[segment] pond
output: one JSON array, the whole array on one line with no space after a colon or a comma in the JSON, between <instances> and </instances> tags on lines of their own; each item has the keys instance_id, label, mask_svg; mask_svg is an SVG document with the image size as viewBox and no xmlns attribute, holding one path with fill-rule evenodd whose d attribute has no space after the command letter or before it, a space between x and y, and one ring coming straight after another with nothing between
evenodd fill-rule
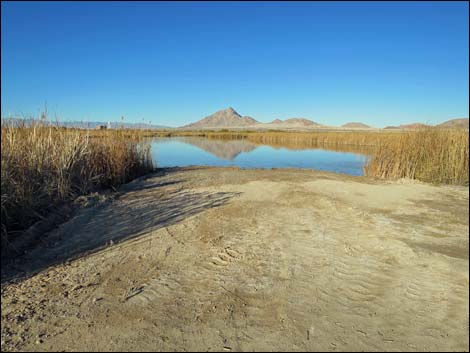
<instances>
[{"instance_id":1,"label":"pond","mask_svg":"<svg viewBox=\"0 0 470 353\"><path fill-rule=\"evenodd\" d=\"M237 166L243 168L301 168L335 172L358 176L363 175L363 167L367 160L367 155L362 153L337 151L321 148L304 147L295 149L284 147L257 144L244 140L217 140L198 137L172 137L168 138L159 138L151 140L151 152L153 161L157 167L194 166L198 165L209 166Z\"/></svg>"}]
</instances>

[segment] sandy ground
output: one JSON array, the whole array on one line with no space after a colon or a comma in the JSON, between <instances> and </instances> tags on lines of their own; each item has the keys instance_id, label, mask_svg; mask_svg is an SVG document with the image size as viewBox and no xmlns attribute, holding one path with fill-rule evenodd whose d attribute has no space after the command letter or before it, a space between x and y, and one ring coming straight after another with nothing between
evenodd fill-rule
<instances>
[{"instance_id":1,"label":"sandy ground","mask_svg":"<svg viewBox=\"0 0 470 353\"><path fill-rule=\"evenodd\" d=\"M462 187L439 187L413 182L386 182L365 178L297 170L241 170L234 168L187 168L167 170L127 185L109 202L80 210L76 216L48 235L42 244L12 265L2 268L1 334L2 350L165 350L232 351L265 350L269 351L422 350L469 351L469 189ZM26 273L27 277L12 282L8 278Z\"/></svg>"}]
</instances>

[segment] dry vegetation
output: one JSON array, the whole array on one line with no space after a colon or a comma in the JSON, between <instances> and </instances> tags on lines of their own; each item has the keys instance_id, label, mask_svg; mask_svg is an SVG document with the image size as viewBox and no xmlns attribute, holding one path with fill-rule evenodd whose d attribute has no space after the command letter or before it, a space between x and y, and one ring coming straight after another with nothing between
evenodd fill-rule
<instances>
[{"instance_id":1,"label":"dry vegetation","mask_svg":"<svg viewBox=\"0 0 470 353\"><path fill-rule=\"evenodd\" d=\"M304 147L317 147L322 145L339 146L376 146L382 141L395 139L399 132L359 131L322 131L302 132L270 131L225 131L165 131L155 132L154 135L165 137L178 136L197 136L218 139L246 139L252 142L273 145L283 145L287 144L291 146L296 145Z\"/></svg>"},{"instance_id":2,"label":"dry vegetation","mask_svg":"<svg viewBox=\"0 0 470 353\"><path fill-rule=\"evenodd\" d=\"M469 181L469 135L468 130L460 129L449 129L426 128L416 131L411 131L396 135L395 139L381 141L365 168L365 174L385 178L410 178L435 183L468 185Z\"/></svg>"},{"instance_id":3,"label":"dry vegetation","mask_svg":"<svg viewBox=\"0 0 470 353\"><path fill-rule=\"evenodd\" d=\"M47 126L36 123L27 126L23 124L18 126L5 125L2 121L1 136L1 225L2 247L19 232L45 216L53 209L77 196L102 188L117 186L149 171L153 168L149 148L139 144L141 137L139 132L115 130L103 131L92 131L73 129L67 129L55 126Z\"/></svg>"}]
</instances>

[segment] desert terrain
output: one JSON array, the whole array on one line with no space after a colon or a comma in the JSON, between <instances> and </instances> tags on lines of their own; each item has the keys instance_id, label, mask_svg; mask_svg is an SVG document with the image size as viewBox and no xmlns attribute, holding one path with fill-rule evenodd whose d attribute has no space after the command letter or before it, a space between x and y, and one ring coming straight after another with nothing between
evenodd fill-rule
<instances>
[{"instance_id":1,"label":"desert terrain","mask_svg":"<svg viewBox=\"0 0 470 353\"><path fill-rule=\"evenodd\" d=\"M412 351L460 351L469 349L469 188L461 186L437 186L408 180L388 181L307 170L243 170L236 168L193 167L164 169L134 181L95 202L85 202L72 218L42 238L40 244L2 268L1 333L1 350L108 351L168 350L229 351L263 350L268 351L357 351L361 350Z\"/></svg>"}]
</instances>

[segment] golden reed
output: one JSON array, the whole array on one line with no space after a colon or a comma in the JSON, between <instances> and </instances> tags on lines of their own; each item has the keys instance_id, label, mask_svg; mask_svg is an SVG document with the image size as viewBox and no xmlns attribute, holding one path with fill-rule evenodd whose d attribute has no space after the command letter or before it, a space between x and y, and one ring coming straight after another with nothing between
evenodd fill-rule
<instances>
[{"instance_id":1,"label":"golden reed","mask_svg":"<svg viewBox=\"0 0 470 353\"><path fill-rule=\"evenodd\" d=\"M2 121L1 132L1 223L2 245L12 236L45 216L53 209L65 201L69 201L76 197L102 188L118 186L153 169L149 146L141 145L140 131L103 130L93 131L70 129L33 122L29 124L21 123L16 125L6 124Z\"/></svg>"},{"instance_id":2,"label":"golden reed","mask_svg":"<svg viewBox=\"0 0 470 353\"><path fill-rule=\"evenodd\" d=\"M419 130L406 132L398 135L395 139L382 141L377 146L365 168L366 175L384 178L410 178L428 182L465 185L469 185L469 130L454 129L424 128Z\"/></svg>"}]
</instances>

